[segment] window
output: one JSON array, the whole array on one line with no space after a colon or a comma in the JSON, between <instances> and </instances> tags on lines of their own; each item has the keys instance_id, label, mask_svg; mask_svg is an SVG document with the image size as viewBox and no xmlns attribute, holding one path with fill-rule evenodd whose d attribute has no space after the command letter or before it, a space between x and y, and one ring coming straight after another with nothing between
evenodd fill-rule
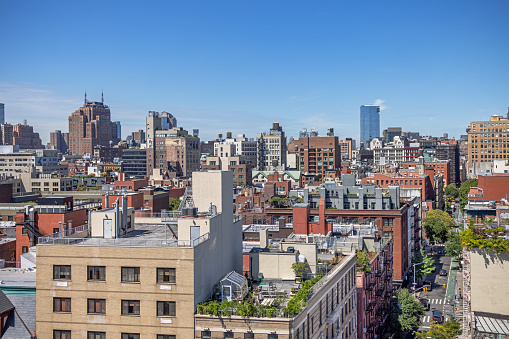
<instances>
[{"instance_id":1,"label":"window","mask_svg":"<svg viewBox=\"0 0 509 339\"><path fill-rule=\"evenodd\" d=\"M105 266L88 266L88 280L91 281L105 281Z\"/></svg>"},{"instance_id":2,"label":"window","mask_svg":"<svg viewBox=\"0 0 509 339\"><path fill-rule=\"evenodd\" d=\"M22 253L26 253L30 250L28 250L28 246L22 246Z\"/></svg>"},{"instance_id":3,"label":"window","mask_svg":"<svg viewBox=\"0 0 509 339\"><path fill-rule=\"evenodd\" d=\"M28 229L25 227L23 227L22 231L22 235L28 235Z\"/></svg>"},{"instance_id":4,"label":"window","mask_svg":"<svg viewBox=\"0 0 509 339\"><path fill-rule=\"evenodd\" d=\"M87 313L92 314L105 314L106 312L106 303L105 299L88 299L87 305L88 303Z\"/></svg>"},{"instance_id":5,"label":"window","mask_svg":"<svg viewBox=\"0 0 509 339\"><path fill-rule=\"evenodd\" d=\"M124 315L140 315L140 301L138 300L122 300L121 304L122 304L121 314Z\"/></svg>"},{"instance_id":6,"label":"window","mask_svg":"<svg viewBox=\"0 0 509 339\"><path fill-rule=\"evenodd\" d=\"M122 273L121 280L123 282L139 282L140 280L139 281L140 268L138 267L122 267L121 270L121 275Z\"/></svg>"},{"instance_id":7,"label":"window","mask_svg":"<svg viewBox=\"0 0 509 339\"><path fill-rule=\"evenodd\" d=\"M268 339L278 339L278 334L268 334Z\"/></svg>"},{"instance_id":8,"label":"window","mask_svg":"<svg viewBox=\"0 0 509 339\"><path fill-rule=\"evenodd\" d=\"M383 218L383 226L393 226L393 219L391 218Z\"/></svg>"},{"instance_id":9,"label":"window","mask_svg":"<svg viewBox=\"0 0 509 339\"><path fill-rule=\"evenodd\" d=\"M211 331L209 330L205 331L202 331L201 334L201 338L204 339L211 339Z\"/></svg>"},{"instance_id":10,"label":"window","mask_svg":"<svg viewBox=\"0 0 509 339\"><path fill-rule=\"evenodd\" d=\"M53 268L53 279L56 280L61 280L59 279L67 280L71 280L71 266L69 265L54 265Z\"/></svg>"},{"instance_id":11,"label":"window","mask_svg":"<svg viewBox=\"0 0 509 339\"><path fill-rule=\"evenodd\" d=\"M121 339L140 339L140 334L138 333L122 333L121 335Z\"/></svg>"},{"instance_id":12,"label":"window","mask_svg":"<svg viewBox=\"0 0 509 339\"><path fill-rule=\"evenodd\" d=\"M70 339L71 337L71 331L69 330L53 330L53 339Z\"/></svg>"},{"instance_id":13,"label":"window","mask_svg":"<svg viewBox=\"0 0 509 339\"><path fill-rule=\"evenodd\" d=\"M106 337L106 333L104 332L96 332L88 331L87 334L87 339L105 339Z\"/></svg>"},{"instance_id":14,"label":"window","mask_svg":"<svg viewBox=\"0 0 509 339\"><path fill-rule=\"evenodd\" d=\"M244 335L244 339L254 339L254 333L245 333Z\"/></svg>"},{"instance_id":15,"label":"window","mask_svg":"<svg viewBox=\"0 0 509 339\"><path fill-rule=\"evenodd\" d=\"M225 332L224 334L224 338L227 339L233 339L234 337L234 333L230 331L231 332Z\"/></svg>"},{"instance_id":16,"label":"window","mask_svg":"<svg viewBox=\"0 0 509 339\"><path fill-rule=\"evenodd\" d=\"M158 334L157 337L157 339L176 339L176 335L162 335Z\"/></svg>"},{"instance_id":17,"label":"window","mask_svg":"<svg viewBox=\"0 0 509 339\"><path fill-rule=\"evenodd\" d=\"M157 316L176 316L176 302L170 301L157 301Z\"/></svg>"},{"instance_id":18,"label":"window","mask_svg":"<svg viewBox=\"0 0 509 339\"><path fill-rule=\"evenodd\" d=\"M175 268L157 268L157 283L176 283L176 272Z\"/></svg>"},{"instance_id":19,"label":"window","mask_svg":"<svg viewBox=\"0 0 509 339\"><path fill-rule=\"evenodd\" d=\"M53 312L71 312L71 298L55 298L57 297L53 298Z\"/></svg>"}]
</instances>

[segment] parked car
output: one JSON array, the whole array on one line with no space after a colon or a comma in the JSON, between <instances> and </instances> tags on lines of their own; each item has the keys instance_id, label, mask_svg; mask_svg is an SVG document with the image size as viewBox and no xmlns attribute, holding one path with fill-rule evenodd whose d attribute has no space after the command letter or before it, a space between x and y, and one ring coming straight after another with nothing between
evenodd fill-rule
<instances>
[{"instance_id":1,"label":"parked car","mask_svg":"<svg viewBox=\"0 0 509 339\"><path fill-rule=\"evenodd\" d=\"M428 299L426 298L420 298L419 300L424 308L426 309L424 310L429 310L430 308L430 304Z\"/></svg>"},{"instance_id":2,"label":"parked car","mask_svg":"<svg viewBox=\"0 0 509 339\"><path fill-rule=\"evenodd\" d=\"M426 288L427 291L432 291L432 282L428 280L424 280L426 281L423 281L423 288Z\"/></svg>"},{"instance_id":3,"label":"parked car","mask_svg":"<svg viewBox=\"0 0 509 339\"><path fill-rule=\"evenodd\" d=\"M443 316L441 312L442 311L434 310L432 320L437 323L443 323Z\"/></svg>"},{"instance_id":4,"label":"parked car","mask_svg":"<svg viewBox=\"0 0 509 339\"><path fill-rule=\"evenodd\" d=\"M441 269L439 272L439 275L442 276L447 276L447 271L445 269Z\"/></svg>"}]
</instances>

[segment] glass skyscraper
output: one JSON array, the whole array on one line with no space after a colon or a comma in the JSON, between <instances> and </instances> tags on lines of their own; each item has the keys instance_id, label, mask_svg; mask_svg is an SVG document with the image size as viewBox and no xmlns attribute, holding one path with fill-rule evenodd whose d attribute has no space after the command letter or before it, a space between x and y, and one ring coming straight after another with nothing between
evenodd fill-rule
<instances>
[{"instance_id":1,"label":"glass skyscraper","mask_svg":"<svg viewBox=\"0 0 509 339\"><path fill-rule=\"evenodd\" d=\"M364 143L364 148L369 147L369 143L372 139L380 137L380 107L375 105L362 105L360 108L360 142Z\"/></svg>"}]
</instances>

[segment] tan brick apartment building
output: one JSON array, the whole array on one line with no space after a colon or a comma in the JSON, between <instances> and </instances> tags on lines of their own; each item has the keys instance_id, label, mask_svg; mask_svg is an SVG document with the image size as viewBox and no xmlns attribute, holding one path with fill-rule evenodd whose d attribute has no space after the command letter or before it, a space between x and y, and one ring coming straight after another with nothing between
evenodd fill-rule
<instances>
[{"instance_id":1,"label":"tan brick apartment building","mask_svg":"<svg viewBox=\"0 0 509 339\"><path fill-rule=\"evenodd\" d=\"M231 173L227 171L197 172L193 174L193 201L199 212L193 216L184 216L177 221L178 238L173 238L170 231L165 232L166 224L139 227L126 235L117 235L124 226L122 215L116 216L115 209L101 210L92 214L92 238L65 238L55 239L54 243L37 245L37 335L41 338L66 338L122 339L127 338L158 339L193 338L195 305L208 299L214 286L223 276L232 271L242 272L242 232L240 222L234 222L231 204L233 191ZM210 202L216 207L216 213L209 213Z\"/></svg>"},{"instance_id":2,"label":"tan brick apartment building","mask_svg":"<svg viewBox=\"0 0 509 339\"><path fill-rule=\"evenodd\" d=\"M489 162L498 159L509 159L509 144L508 140L509 128L509 112L506 118L496 115L491 116L490 120L480 121L472 121L467 129L468 137L468 159L470 163L469 166L471 166L475 163Z\"/></svg>"}]
</instances>

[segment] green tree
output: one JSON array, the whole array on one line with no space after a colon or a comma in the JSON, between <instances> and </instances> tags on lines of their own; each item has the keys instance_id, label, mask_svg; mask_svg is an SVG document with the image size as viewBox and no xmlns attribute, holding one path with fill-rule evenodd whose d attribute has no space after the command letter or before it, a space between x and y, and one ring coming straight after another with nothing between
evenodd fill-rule
<instances>
[{"instance_id":1,"label":"green tree","mask_svg":"<svg viewBox=\"0 0 509 339\"><path fill-rule=\"evenodd\" d=\"M429 338L440 339L449 339L458 338L462 331L460 329L460 323L453 318L451 320L443 323L444 324L432 324L427 332L414 332L416 339L425 339Z\"/></svg>"},{"instance_id":2,"label":"green tree","mask_svg":"<svg viewBox=\"0 0 509 339\"><path fill-rule=\"evenodd\" d=\"M304 276L308 271L308 267L307 263L303 262L292 263L292 269L294 272L296 277L304 277Z\"/></svg>"},{"instance_id":3,"label":"green tree","mask_svg":"<svg viewBox=\"0 0 509 339\"><path fill-rule=\"evenodd\" d=\"M460 187L458 197L459 195L460 208L463 210L466 205L467 205L468 201L468 191L469 193L471 187L477 187L478 183L478 179L469 179L464 182Z\"/></svg>"},{"instance_id":4,"label":"green tree","mask_svg":"<svg viewBox=\"0 0 509 339\"><path fill-rule=\"evenodd\" d=\"M394 336L398 338L403 338L407 332L420 325L421 325L421 320L425 312L425 310L421 303L416 299L413 296L407 289L400 289L396 294L396 298L392 307L391 320L391 325Z\"/></svg>"},{"instance_id":5,"label":"green tree","mask_svg":"<svg viewBox=\"0 0 509 339\"><path fill-rule=\"evenodd\" d=\"M364 249L363 251L356 250L356 268L357 272L370 272L371 270L369 267L369 256L368 252Z\"/></svg>"},{"instance_id":6,"label":"green tree","mask_svg":"<svg viewBox=\"0 0 509 339\"><path fill-rule=\"evenodd\" d=\"M181 200L177 198L169 198L169 210L176 210L178 209L181 202Z\"/></svg>"},{"instance_id":7,"label":"green tree","mask_svg":"<svg viewBox=\"0 0 509 339\"><path fill-rule=\"evenodd\" d=\"M455 184L453 183L448 185L447 185L444 192L446 196L453 198L457 198L459 194L459 190Z\"/></svg>"},{"instance_id":8,"label":"green tree","mask_svg":"<svg viewBox=\"0 0 509 339\"><path fill-rule=\"evenodd\" d=\"M415 275L416 279L420 279L425 275L432 273L434 270L434 260L426 255L423 247L422 246L420 250L415 252L414 256L412 258L412 265L415 264L420 264L415 266ZM413 270L411 273L413 274ZM412 269L414 269L413 266Z\"/></svg>"},{"instance_id":9,"label":"green tree","mask_svg":"<svg viewBox=\"0 0 509 339\"><path fill-rule=\"evenodd\" d=\"M431 241L439 241L444 242L447 240L447 236L451 228L455 226L455 224L453 220L448 213L437 209L427 212L426 217L422 221L426 233L426 237Z\"/></svg>"},{"instance_id":10,"label":"green tree","mask_svg":"<svg viewBox=\"0 0 509 339\"><path fill-rule=\"evenodd\" d=\"M460 235L458 233L454 232L449 232L448 237L448 239L445 245L446 255L446 256L459 258L460 255L462 251L463 247L461 241Z\"/></svg>"}]
</instances>

